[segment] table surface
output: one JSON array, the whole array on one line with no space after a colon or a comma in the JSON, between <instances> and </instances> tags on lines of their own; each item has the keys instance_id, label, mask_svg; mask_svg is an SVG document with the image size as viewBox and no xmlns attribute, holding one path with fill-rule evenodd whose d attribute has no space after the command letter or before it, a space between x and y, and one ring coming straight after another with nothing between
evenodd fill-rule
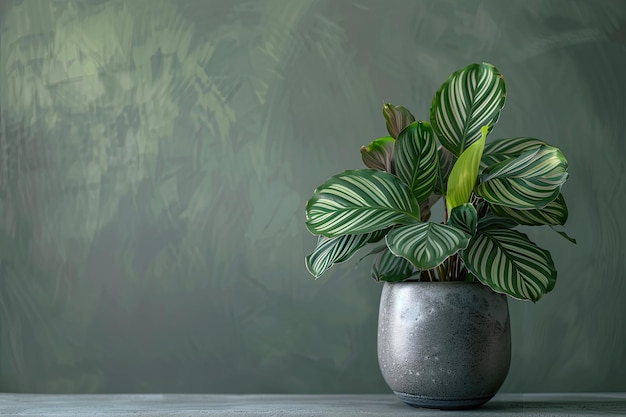
<instances>
[{"instance_id":1,"label":"table surface","mask_svg":"<svg viewBox=\"0 0 626 417\"><path fill-rule=\"evenodd\" d=\"M375 416L379 417L392 416L436 416L440 417L477 416L555 417L560 416L626 416L626 393L519 394L499 394L480 409L461 411L446 411L412 408L402 403L391 394L337 395L249 395L187 394L107 394L85 395L20 394L0 393L0 416L140 416L235 416L239 417L272 416Z\"/></svg>"}]
</instances>

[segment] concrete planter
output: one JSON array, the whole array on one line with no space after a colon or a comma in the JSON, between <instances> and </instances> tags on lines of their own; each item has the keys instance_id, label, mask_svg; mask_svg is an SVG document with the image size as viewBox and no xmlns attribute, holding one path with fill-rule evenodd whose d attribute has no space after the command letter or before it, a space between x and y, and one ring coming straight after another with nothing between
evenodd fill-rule
<instances>
[{"instance_id":1,"label":"concrete planter","mask_svg":"<svg viewBox=\"0 0 626 417\"><path fill-rule=\"evenodd\" d=\"M459 282L410 282L384 283L380 304L378 330L378 360L383 377L389 386L401 400L412 406L445 409L463 409L479 407L493 397L504 381L509 369L511 353L510 325L507 297L479 283Z\"/></svg>"}]
</instances>

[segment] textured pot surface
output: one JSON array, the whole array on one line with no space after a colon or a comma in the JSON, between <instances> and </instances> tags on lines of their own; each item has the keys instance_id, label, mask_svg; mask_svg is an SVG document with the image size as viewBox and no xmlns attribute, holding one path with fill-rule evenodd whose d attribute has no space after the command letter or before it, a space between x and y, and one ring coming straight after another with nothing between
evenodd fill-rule
<instances>
[{"instance_id":1,"label":"textured pot surface","mask_svg":"<svg viewBox=\"0 0 626 417\"><path fill-rule=\"evenodd\" d=\"M400 282L384 284L380 304L378 330L378 356L381 373L389 386L404 402L415 406L446 409L457 409L478 407L493 397L504 381L509 369L511 353L510 324L507 297L479 283L459 282Z\"/></svg>"}]
</instances>

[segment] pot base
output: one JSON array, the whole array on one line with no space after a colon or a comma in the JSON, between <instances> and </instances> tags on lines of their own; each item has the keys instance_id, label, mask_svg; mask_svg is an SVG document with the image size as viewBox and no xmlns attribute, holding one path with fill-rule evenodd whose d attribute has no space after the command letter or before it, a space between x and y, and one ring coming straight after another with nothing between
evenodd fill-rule
<instances>
[{"instance_id":1,"label":"pot base","mask_svg":"<svg viewBox=\"0 0 626 417\"><path fill-rule=\"evenodd\" d=\"M466 410L480 407L492 398L493 396L484 397L472 399L441 399L398 392L394 391L394 394L405 403L413 407L447 410Z\"/></svg>"}]
</instances>

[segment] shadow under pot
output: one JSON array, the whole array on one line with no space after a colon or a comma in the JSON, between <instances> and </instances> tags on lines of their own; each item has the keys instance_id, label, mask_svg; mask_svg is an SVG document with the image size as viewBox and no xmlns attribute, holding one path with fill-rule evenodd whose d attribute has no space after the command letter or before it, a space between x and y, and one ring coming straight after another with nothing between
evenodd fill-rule
<instances>
[{"instance_id":1,"label":"shadow under pot","mask_svg":"<svg viewBox=\"0 0 626 417\"><path fill-rule=\"evenodd\" d=\"M511 355L510 323L507 296L496 293L488 287L476 282L429 282L407 281L384 284L380 303L378 329L378 358L381 371L386 383L401 400L411 406L442 409L467 409L479 407L491 399L502 385L508 373Z\"/></svg>"}]
</instances>

